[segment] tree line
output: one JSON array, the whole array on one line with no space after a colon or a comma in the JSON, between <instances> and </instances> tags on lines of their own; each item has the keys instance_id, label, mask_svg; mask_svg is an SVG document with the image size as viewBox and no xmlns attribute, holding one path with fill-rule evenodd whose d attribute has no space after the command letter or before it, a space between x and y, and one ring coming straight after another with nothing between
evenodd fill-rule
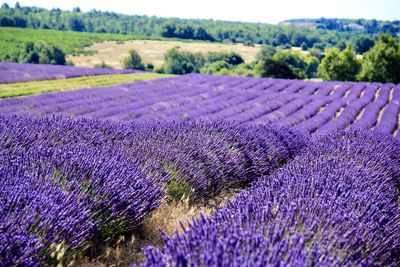
<instances>
[{"instance_id":1,"label":"tree line","mask_svg":"<svg viewBox=\"0 0 400 267\"><path fill-rule=\"evenodd\" d=\"M313 28L319 29L334 30L344 32L354 32L368 34L376 34L389 33L395 36L400 33L400 21L380 21L373 19L369 20L365 19L349 19L327 18L321 18L317 19L297 19L287 20L282 23L288 23L294 25L301 26L306 24L309 28L311 24Z\"/></svg>"},{"instance_id":2,"label":"tree line","mask_svg":"<svg viewBox=\"0 0 400 267\"><path fill-rule=\"evenodd\" d=\"M306 54L298 51L277 49L271 46L264 46L257 56L257 60L251 63L245 63L241 55L235 52L224 52L218 53L210 52L206 54L182 51L177 47L170 50L165 54L165 62L162 67L154 70L152 64L150 68L146 68L137 52L132 50L124 63L125 68L139 69L179 75L191 73L197 73L264 77L294 79L302 79L319 78L325 80L348 81L387 82L400 83L400 43L390 35L384 33L369 51L358 57L350 44L341 50L335 47L329 48L323 53L313 50Z\"/></svg>"},{"instance_id":3,"label":"tree line","mask_svg":"<svg viewBox=\"0 0 400 267\"><path fill-rule=\"evenodd\" d=\"M264 77L294 79L304 79L319 78L325 80L348 81L387 82L400 83L400 42L388 34L383 34L371 49L361 56L357 56L352 46L348 43L343 50L336 47L329 48L322 52L316 49L312 49L306 53L295 50L285 50L266 45L262 47L254 62L246 63L241 55L235 52L210 52L206 54L183 51L176 47L166 52L163 66L157 68L150 62L144 64L138 52L132 49L123 63L124 68L143 70L154 72L182 75L183 74L194 73ZM26 42L24 47L15 53L6 55L5 61L29 63L52 64L64 65L74 63L66 62L65 54L58 46L41 43ZM109 67L106 63L102 63L95 67Z\"/></svg>"},{"instance_id":4,"label":"tree line","mask_svg":"<svg viewBox=\"0 0 400 267\"><path fill-rule=\"evenodd\" d=\"M248 45L261 44L287 48L292 46L301 47L305 50L312 48L323 50L333 46L343 46L344 41L352 43L358 53L364 53L362 46L368 47L368 44L355 46L357 42L364 42L366 37L371 38L367 41L375 42L378 37L377 33L388 32L388 27L382 22L373 22L379 26L375 26L371 36L368 31L364 36L360 32L342 31L333 27L318 27L314 29L307 29L293 26L277 25L272 25L261 23L247 23L192 19L165 18L133 15L124 15L111 12L104 12L93 9L89 12L82 12L78 6L71 11L65 11L58 9L48 9L33 7L23 7L17 3L14 8L4 3L0 10L0 27L16 27L40 29L54 29L63 31L67 30L81 32L108 33L117 34L131 34L146 37L160 37L236 43L243 43ZM389 30L398 29L395 21Z\"/></svg>"}]
</instances>

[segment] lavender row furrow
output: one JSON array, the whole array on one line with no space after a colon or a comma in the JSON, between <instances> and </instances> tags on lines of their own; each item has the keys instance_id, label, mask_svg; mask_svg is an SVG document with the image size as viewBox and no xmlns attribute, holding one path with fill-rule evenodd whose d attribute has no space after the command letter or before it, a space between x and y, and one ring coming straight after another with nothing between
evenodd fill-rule
<instances>
[{"instance_id":1,"label":"lavender row furrow","mask_svg":"<svg viewBox=\"0 0 400 267\"><path fill-rule=\"evenodd\" d=\"M398 225L400 214L398 207L400 164L400 144L389 136L363 132L351 132L331 135L318 139L303 153L272 175L263 177L249 189L239 194L237 198L212 214L207 218L203 216L192 221L181 233L177 233L171 237L164 236L164 247L160 248L148 247L145 251L146 260L140 266L382 266L397 266L400 262L400 233Z\"/></svg>"},{"instance_id":2,"label":"lavender row furrow","mask_svg":"<svg viewBox=\"0 0 400 267\"><path fill-rule=\"evenodd\" d=\"M293 126L307 133L326 133L339 129L374 129L379 123L386 105L400 100L399 85L374 83L338 82L317 82L294 80L235 77L192 74L177 77L123 84L104 88L75 90L20 98L5 99L0 101L0 115L52 116L57 115L68 117L101 119L102 120L147 122L154 121L193 121L197 120L216 121L223 120L249 124L263 124L274 123ZM393 119L400 112L393 107L386 111L394 114L384 114L392 117L390 127L397 128ZM396 130L384 129L382 130L396 134ZM379 128L386 128L383 123Z\"/></svg>"}]
</instances>

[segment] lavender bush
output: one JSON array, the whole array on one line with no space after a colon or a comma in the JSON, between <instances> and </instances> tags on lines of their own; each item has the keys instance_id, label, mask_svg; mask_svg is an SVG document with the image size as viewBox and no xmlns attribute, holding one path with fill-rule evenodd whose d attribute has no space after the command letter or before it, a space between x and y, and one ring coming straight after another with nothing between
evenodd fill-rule
<instances>
[{"instance_id":1,"label":"lavender bush","mask_svg":"<svg viewBox=\"0 0 400 267\"><path fill-rule=\"evenodd\" d=\"M272 123L282 126L292 126L305 133L321 135L342 129L361 129L372 130L400 136L399 109L399 85L374 83L338 82L317 82L275 79L268 79L203 75L187 75L183 76L150 81L131 83L97 89L87 89L45 94L29 97L0 100L0 114L9 115L14 114L32 116L52 116L53 114L77 118L90 118L103 120L148 122L155 121L232 121L242 124L267 124Z\"/></svg>"},{"instance_id":2,"label":"lavender bush","mask_svg":"<svg viewBox=\"0 0 400 267\"><path fill-rule=\"evenodd\" d=\"M231 203L217 211L208 218L202 217L196 219L180 234L169 237L165 236L165 246L160 249L150 247L145 250L146 260L141 266L397 266L400 262L400 231L398 225L400 215L398 207L400 167L400 143L386 135L362 132L351 132L346 134L342 133L326 136L316 140L308 149L278 171L269 176L264 176L249 189L243 192Z\"/></svg>"},{"instance_id":3,"label":"lavender bush","mask_svg":"<svg viewBox=\"0 0 400 267\"><path fill-rule=\"evenodd\" d=\"M272 126L243 126L228 122L208 123L118 123L87 120L65 120L61 118L30 118L13 116L0 118L0 265L38 265L55 261L61 247L67 251L82 250L94 240L101 242L120 233L134 228L141 224L144 216L157 207L168 193L168 186L173 181L188 184L193 198L212 196L225 188L249 183L261 175L269 174L303 149L309 142L308 138L294 130Z\"/></svg>"}]
</instances>

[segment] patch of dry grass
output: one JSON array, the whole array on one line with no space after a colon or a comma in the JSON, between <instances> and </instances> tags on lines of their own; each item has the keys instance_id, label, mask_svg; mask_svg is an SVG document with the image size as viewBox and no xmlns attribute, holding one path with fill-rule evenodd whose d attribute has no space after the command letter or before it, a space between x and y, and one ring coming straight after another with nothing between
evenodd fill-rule
<instances>
[{"instance_id":1,"label":"patch of dry grass","mask_svg":"<svg viewBox=\"0 0 400 267\"><path fill-rule=\"evenodd\" d=\"M215 209L227 203L228 200L233 200L234 197L241 189L230 189L230 191L224 192L215 197L204 202L191 205L189 199L185 198L178 201L171 201L166 200L162 205L146 217L141 227L133 231L120 236L103 244L97 244L97 248L91 248L83 254L76 256L74 260L64 264L70 266L96 267L117 266L130 266L134 263L137 264L144 260L142 249L150 245L161 248L164 244L162 236L162 232L170 236L177 232L182 232L181 223L185 228L193 218L198 218L201 213L208 217Z\"/></svg>"},{"instance_id":2,"label":"patch of dry grass","mask_svg":"<svg viewBox=\"0 0 400 267\"><path fill-rule=\"evenodd\" d=\"M97 43L85 49L98 52L93 55L68 56L68 60L72 60L76 66L84 66L91 67L103 62L115 68L122 68L122 63L125 57L127 57L129 50L134 49L139 53L145 63L152 63L158 67L162 65L164 61L164 55L166 51L175 47L178 46L184 51L205 53L210 52L226 52L233 51L239 53L244 58L245 62L249 63L255 60L257 54L260 50L262 46L246 46L242 44L227 44L217 43L195 42L171 41L143 40L135 40L131 41L125 41L124 43L112 41L106 41L101 43Z\"/></svg>"},{"instance_id":3,"label":"patch of dry grass","mask_svg":"<svg viewBox=\"0 0 400 267\"><path fill-rule=\"evenodd\" d=\"M51 80L44 80L4 84L0 84L0 98L13 97L37 94L60 91L88 88L95 88L109 86L122 83L132 82L167 77L172 76L170 75L152 73L140 72L139 73L125 74L102 75L92 76L84 76L80 77Z\"/></svg>"}]
</instances>

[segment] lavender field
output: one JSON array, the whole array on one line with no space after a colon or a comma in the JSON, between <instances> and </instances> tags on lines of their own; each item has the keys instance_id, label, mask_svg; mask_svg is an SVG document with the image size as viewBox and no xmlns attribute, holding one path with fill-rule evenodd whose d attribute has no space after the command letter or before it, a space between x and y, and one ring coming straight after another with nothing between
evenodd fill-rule
<instances>
[{"instance_id":1,"label":"lavender field","mask_svg":"<svg viewBox=\"0 0 400 267\"><path fill-rule=\"evenodd\" d=\"M103 75L110 74L124 74L138 72L133 70L116 70L108 68L88 68L82 67L64 66L56 65L34 64L24 64L16 63L0 62L0 84L5 83L9 83L24 82L38 80L47 80L67 78L86 76Z\"/></svg>"},{"instance_id":2,"label":"lavender field","mask_svg":"<svg viewBox=\"0 0 400 267\"><path fill-rule=\"evenodd\" d=\"M190 121L194 120L217 121L221 120L249 124L274 124L293 127L305 133L320 135L338 130L361 129L386 133L400 138L400 85L373 83L339 82L318 82L295 80L269 79L200 75L188 75L179 77L127 84L98 89L69 91L22 98L0 100L0 115L60 115L76 118L87 118L118 121Z\"/></svg>"},{"instance_id":3,"label":"lavender field","mask_svg":"<svg viewBox=\"0 0 400 267\"><path fill-rule=\"evenodd\" d=\"M232 191L237 192L234 198L214 208L210 214L197 216L185 226L178 226L174 235L161 234L162 244L148 240L136 251L130 252L141 256L115 263L119 266L398 266L400 262L400 85L386 83L328 82L201 75L195 74L118 85L93 89L83 89L0 100L0 266L36 266L61 264L80 266L77 256L127 233L143 229L151 216L165 203L187 201L188 205L208 205L209 201Z\"/></svg>"}]
</instances>

